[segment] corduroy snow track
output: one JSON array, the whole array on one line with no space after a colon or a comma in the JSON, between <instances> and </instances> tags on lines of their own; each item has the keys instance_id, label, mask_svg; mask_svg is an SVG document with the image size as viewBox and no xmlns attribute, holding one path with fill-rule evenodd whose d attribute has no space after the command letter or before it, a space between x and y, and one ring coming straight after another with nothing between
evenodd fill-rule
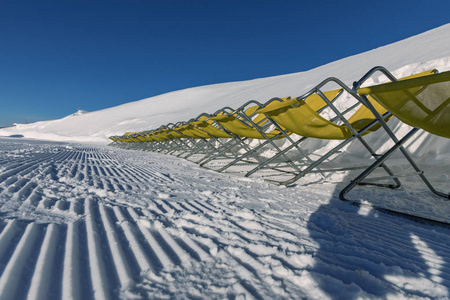
<instances>
[{"instance_id":1,"label":"corduroy snow track","mask_svg":"<svg viewBox=\"0 0 450 300\"><path fill-rule=\"evenodd\" d=\"M450 232L448 228L424 224L336 201L325 200L319 195L336 194L332 185L312 186L308 189L276 187L263 181L204 170L189 162L160 154L128 151L111 148L8 139L3 139L0 148L0 299L251 299L318 299L339 297L343 299L404 297L409 298L448 298L450 294Z\"/></svg>"}]
</instances>

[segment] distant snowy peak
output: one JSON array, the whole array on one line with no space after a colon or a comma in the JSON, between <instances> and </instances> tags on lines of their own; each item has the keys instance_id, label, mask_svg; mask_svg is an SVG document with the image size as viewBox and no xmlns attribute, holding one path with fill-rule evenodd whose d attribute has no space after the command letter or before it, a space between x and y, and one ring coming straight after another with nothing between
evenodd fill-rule
<instances>
[{"instance_id":1,"label":"distant snowy peak","mask_svg":"<svg viewBox=\"0 0 450 300\"><path fill-rule=\"evenodd\" d=\"M88 113L88 111L82 110L79 109L78 111L71 115L73 116L77 116L82 115Z\"/></svg>"}]
</instances>

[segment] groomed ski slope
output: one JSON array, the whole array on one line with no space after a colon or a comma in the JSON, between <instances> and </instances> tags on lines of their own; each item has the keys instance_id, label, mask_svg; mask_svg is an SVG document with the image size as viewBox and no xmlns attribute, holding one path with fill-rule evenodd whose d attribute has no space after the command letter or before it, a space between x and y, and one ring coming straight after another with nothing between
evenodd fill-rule
<instances>
[{"instance_id":1,"label":"groomed ski slope","mask_svg":"<svg viewBox=\"0 0 450 300\"><path fill-rule=\"evenodd\" d=\"M337 184L327 183L294 188L277 187L256 179L246 179L239 175L220 174L200 168L189 162L160 154L128 151L111 148L11 139L0 139L0 299L302 299L441 298L450 298L450 229L416 222L364 208L360 209L337 199Z\"/></svg>"}]
</instances>

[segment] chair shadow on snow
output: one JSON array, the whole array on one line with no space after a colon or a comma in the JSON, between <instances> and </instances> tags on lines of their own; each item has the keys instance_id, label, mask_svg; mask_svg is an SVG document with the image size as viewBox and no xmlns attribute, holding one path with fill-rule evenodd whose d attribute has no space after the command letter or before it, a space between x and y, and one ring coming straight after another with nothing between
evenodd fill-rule
<instances>
[{"instance_id":1,"label":"chair shadow on snow","mask_svg":"<svg viewBox=\"0 0 450 300\"><path fill-rule=\"evenodd\" d=\"M319 246L314 258L315 263L310 272L319 288L334 299L352 299L372 297L379 298L394 297L399 294L405 297L420 297L446 299L450 297L450 226L415 221L400 216L394 215L366 206L357 206L339 199L339 193L344 186L360 172L354 171L338 184L328 204L321 205L310 217L307 225L310 236ZM370 203L374 201L393 201L397 198L407 203L418 198L424 199L432 205L448 202L433 194L419 181L410 187L411 183L406 180L406 186L394 190L377 187L359 187L349 194L350 199L363 199ZM434 138L419 139L422 145L433 145ZM431 147L418 147L418 152L433 151ZM440 207L436 207L434 211L438 211ZM390 208L388 202L386 208Z\"/></svg>"},{"instance_id":2,"label":"chair shadow on snow","mask_svg":"<svg viewBox=\"0 0 450 300\"><path fill-rule=\"evenodd\" d=\"M445 298L450 296L450 278L448 272L450 268L449 249L447 244L440 245L436 242L441 234L447 239L450 234L450 229L439 229L437 234L430 225L416 224L412 221L396 220L389 216L372 210L361 212L358 207L339 201L336 193L329 204L320 206L310 217L308 224L309 236L318 243L319 247L314 257L316 262L310 271L319 288L333 298L340 299L353 299L370 297L383 298L389 295L393 296L397 294L399 289L403 289L410 293L404 296L435 297Z\"/></svg>"}]
</instances>

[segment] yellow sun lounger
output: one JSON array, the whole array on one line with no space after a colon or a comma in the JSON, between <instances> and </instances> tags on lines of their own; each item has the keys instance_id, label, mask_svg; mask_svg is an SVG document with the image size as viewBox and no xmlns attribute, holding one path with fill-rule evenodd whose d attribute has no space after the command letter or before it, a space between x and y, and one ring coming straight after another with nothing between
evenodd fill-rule
<instances>
[{"instance_id":1,"label":"yellow sun lounger","mask_svg":"<svg viewBox=\"0 0 450 300\"><path fill-rule=\"evenodd\" d=\"M249 139L264 139L268 140L273 139L276 135L281 136L281 132L274 130L271 132L266 132L267 125L265 125L266 121L264 116L261 117L256 115L255 111L262 105L258 102L253 100L246 103L237 109L229 111L223 111L220 113L210 117L208 121L215 124L222 132L226 132L229 138L232 138L222 147L207 154L203 159L199 161L200 165L203 166L213 160L230 158L231 153L234 157L234 162L230 166L243 159L242 155L238 155L234 149L239 148L244 149L247 157L251 156L259 163L260 158L253 149L246 141ZM270 100L284 101L285 99L279 98L275 98ZM203 126L213 127L204 122ZM225 137L222 134L220 137ZM250 163L248 160L246 163Z\"/></svg>"},{"instance_id":2,"label":"yellow sun lounger","mask_svg":"<svg viewBox=\"0 0 450 300\"><path fill-rule=\"evenodd\" d=\"M220 124L213 118L225 115L227 110L232 111L232 108L224 107L212 115L207 115L206 119L191 122L192 125L196 127L200 130L208 134L210 137L209 141L200 144L195 148L191 149L188 154L184 156L185 160L194 155L201 157L194 160L196 163L200 163L204 160L213 155L213 153L226 149L230 151L223 151L228 153L230 156L235 158L238 155L236 151L232 150L232 147L228 147L229 144L233 143L235 144L240 142L240 138L225 128Z\"/></svg>"},{"instance_id":3,"label":"yellow sun lounger","mask_svg":"<svg viewBox=\"0 0 450 300\"><path fill-rule=\"evenodd\" d=\"M413 127L411 131L399 139L379 116L377 116L381 124L395 144L395 145L382 156L340 192L340 199L346 200L345 195L357 185L364 184L363 180L370 174L380 165L384 163L392 154L398 150L402 153L414 169L414 173L421 177L424 182L432 192L440 196L450 198L449 194L437 191L425 176L403 146L404 143L408 140L420 129L445 138L450 138L450 72L445 72L428 76L413 78L407 80L392 82L364 88L357 89L358 94L365 100L371 97L376 100L376 102L403 122ZM356 90L364 81L370 75L377 71L385 72L384 68L378 67L370 71L355 87ZM367 100L365 104L373 111L373 106Z\"/></svg>"},{"instance_id":4,"label":"yellow sun lounger","mask_svg":"<svg viewBox=\"0 0 450 300\"><path fill-rule=\"evenodd\" d=\"M252 121L256 124L262 123L267 124L272 124L275 128L271 131L263 135L260 131L255 133L253 127L249 128L242 125L235 119L230 122L229 129L242 136L259 139L265 138L267 141L255 148L254 151L258 150L267 144L271 140L283 138L290 142L290 146L285 149L281 149L272 143L276 151L271 157L267 157L253 169L246 173L246 176L249 176L258 170L265 169L275 169L280 170L280 166L285 165L289 166L297 172L300 171L295 162L285 155L286 152L295 147L305 158L309 159L306 153L296 146L302 141L293 141L290 137L292 131L288 129L281 124L276 122L268 116L265 112L279 110L284 111L291 107L297 106L301 97L294 99L289 98L281 99L284 101L269 101L254 112L257 117ZM327 104L322 98L323 96L333 103L342 93L343 89L337 89L325 92L321 95L315 94L311 94L303 97L305 103L308 103L313 110L318 111L324 108ZM235 160L219 170L219 172L236 163ZM249 155L246 153L239 158L242 159ZM280 162L278 158L282 157L284 161ZM289 172L283 166L283 172Z\"/></svg>"},{"instance_id":5,"label":"yellow sun lounger","mask_svg":"<svg viewBox=\"0 0 450 300\"><path fill-rule=\"evenodd\" d=\"M240 146L245 148L245 151L239 155L233 160L217 170L220 172L234 165L244 165L261 164L266 158L261 157L257 151L270 143L274 150L281 152L281 150L274 142L274 140L289 136L290 132L286 131L285 129L274 126L264 114L255 113L258 109L264 106L272 107L290 100L290 96L285 98L273 98L263 105L255 101L250 101L232 112L212 117L210 119L216 122L237 138L241 142ZM201 162L201 167L213 160L227 158L224 154L232 147L228 146L209 156ZM246 142L252 139L264 140L256 146ZM286 161L293 164L286 156ZM230 141L232 146L237 144Z\"/></svg>"},{"instance_id":6,"label":"yellow sun lounger","mask_svg":"<svg viewBox=\"0 0 450 300\"><path fill-rule=\"evenodd\" d=\"M351 117L347 118L343 115L351 110L339 111L336 106L327 99L327 97L322 97L326 104L337 116L333 119L329 120L323 117L316 111L316 107L312 107L305 101L301 99L288 106L283 106L273 109L269 108L258 110L284 128L304 138L311 138L335 140L341 140L343 141L314 162L309 161L309 165L305 167L292 178L278 183L286 185L291 184L308 173L315 172L318 166L354 139L358 139L371 154L374 158L378 156L362 137L367 134L380 128L376 118L369 108L361 104ZM352 91L336 78L328 78L311 91L319 95L325 95L320 90L322 87L331 82L339 85L355 98L359 100L359 96ZM370 98L366 101L372 103L373 109L387 121L391 116L384 107ZM414 76L424 76L432 74L431 70ZM359 168L361 166L347 167L338 170L349 170ZM382 166L390 176L392 173L382 164ZM254 173L258 168L247 173L248 176ZM396 186L400 184L398 180L394 179Z\"/></svg>"},{"instance_id":7,"label":"yellow sun lounger","mask_svg":"<svg viewBox=\"0 0 450 300\"><path fill-rule=\"evenodd\" d=\"M191 124L196 126L213 137L220 138L231 138L231 135L223 130L219 128L214 126L213 123L214 123L212 119L210 119L206 121L196 121Z\"/></svg>"}]
</instances>

